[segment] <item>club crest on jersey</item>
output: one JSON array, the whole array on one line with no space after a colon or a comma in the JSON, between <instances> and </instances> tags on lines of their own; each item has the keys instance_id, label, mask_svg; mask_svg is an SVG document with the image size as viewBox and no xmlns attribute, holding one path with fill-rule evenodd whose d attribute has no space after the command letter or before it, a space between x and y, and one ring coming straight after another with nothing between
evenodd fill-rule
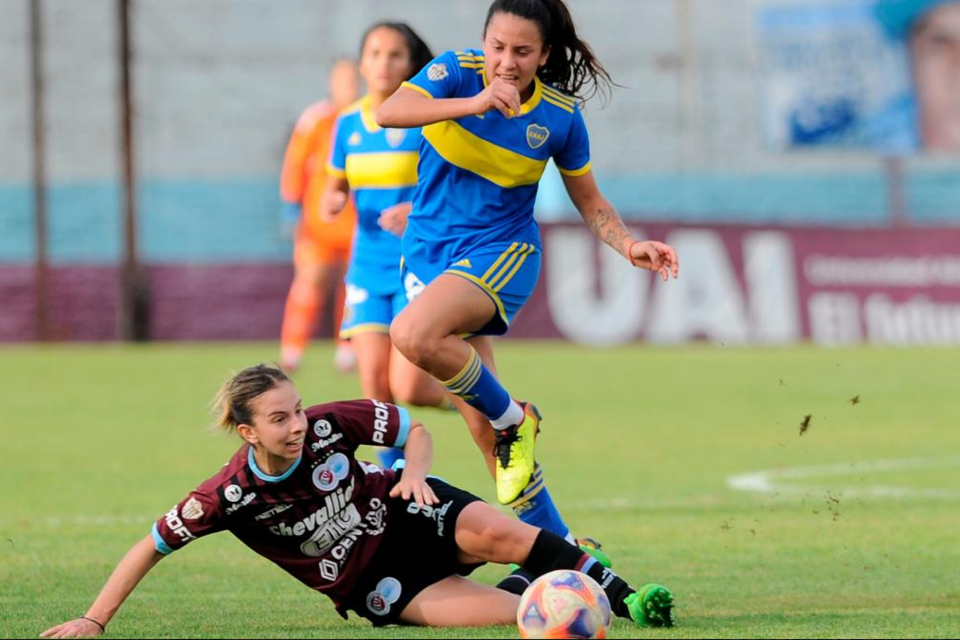
<instances>
[{"instance_id":1,"label":"club crest on jersey","mask_svg":"<svg viewBox=\"0 0 960 640\"><path fill-rule=\"evenodd\" d=\"M534 124L532 124L527 127L526 134L526 140L531 149L536 149L542 146L548 138L550 133L547 128Z\"/></svg>"},{"instance_id":2,"label":"club crest on jersey","mask_svg":"<svg viewBox=\"0 0 960 640\"><path fill-rule=\"evenodd\" d=\"M347 457L341 453L337 453L330 457L325 463L318 466L313 472L312 476L313 482L317 488L323 491L330 491L337 487L340 481L346 478L349 474L350 466Z\"/></svg>"},{"instance_id":3,"label":"club crest on jersey","mask_svg":"<svg viewBox=\"0 0 960 640\"><path fill-rule=\"evenodd\" d=\"M427 73L428 79L435 82L440 81L448 77L449 73L445 63L434 63L428 68Z\"/></svg>"},{"instance_id":4,"label":"club crest on jersey","mask_svg":"<svg viewBox=\"0 0 960 640\"><path fill-rule=\"evenodd\" d=\"M195 497L191 497L183 506L181 512L182 517L187 520L196 520L203 516L204 513L202 505Z\"/></svg>"},{"instance_id":5,"label":"club crest on jersey","mask_svg":"<svg viewBox=\"0 0 960 640\"><path fill-rule=\"evenodd\" d=\"M388 577L381 580L378 584L375 590L369 593L366 599L366 603L369 611L374 614L380 616L386 616L390 611L391 605L399 600L402 590L402 586L399 581L392 577Z\"/></svg>"},{"instance_id":6,"label":"club crest on jersey","mask_svg":"<svg viewBox=\"0 0 960 640\"><path fill-rule=\"evenodd\" d=\"M406 131L402 129L391 129L386 129L385 136L388 143L392 148L397 148L402 144L406 137Z\"/></svg>"},{"instance_id":7,"label":"club crest on jersey","mask_svg":"<svg viewBox=\"0 0 960 640\"><path fill-rule=\"evenodd\" d=\"M355 131L348 139L348 146L357 146L361 143L362 139L361 134Z\"/></svg>"}]
</instances>

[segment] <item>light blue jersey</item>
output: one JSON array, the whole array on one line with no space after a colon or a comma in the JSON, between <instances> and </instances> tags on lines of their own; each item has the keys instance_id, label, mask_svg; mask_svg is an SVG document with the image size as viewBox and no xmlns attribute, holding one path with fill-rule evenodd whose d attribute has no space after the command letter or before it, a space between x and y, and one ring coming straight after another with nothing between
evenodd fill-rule
<instances>
[{"instance_id":1,"label":"light blue jersey","mask_svg":"<svg viewBox=\"0 0 960 640\"><path fill-rule=\"evenodd\" d=\"M384 209L412 200L417 182L417 169L420 129L383 129L376 124L369 97L364 97L343 111L338 118L327 170L329 174L348 181L357 212L357 224L346 281L347 285L346 305L340 335L344 339L366 332L388 333L391 322L406 303L400 280L401 243L398 237L380 227L379 219Z\"/></svg>"},{"instance_id":2,"label":"light blue jersey","mask_svg":"<svg viewBox=\"0 0 960 640\"><path fill-rule=\"evenodd\" d=\"M400 238L381 228L378 221L382 212L393 205L412 200L417 182L417 166L420 129L383 129L376 124L369 97L364 97L343 111L338 117L327 170L330 175L347 179L355 202L358 218L347 279L347 283L379 295L393 294L399 290Z\"/></svg>"}]
</instances>

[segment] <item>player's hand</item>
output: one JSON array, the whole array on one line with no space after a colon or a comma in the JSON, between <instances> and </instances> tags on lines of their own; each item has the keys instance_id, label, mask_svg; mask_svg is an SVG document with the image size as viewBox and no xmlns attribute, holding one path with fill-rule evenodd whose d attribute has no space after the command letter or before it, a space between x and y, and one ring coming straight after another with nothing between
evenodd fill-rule
<instances>
[{"instance_id":1,"label":"player's hand","mask_svg":"<svg viewBox=\"0 0 960 640\"><path fill-rule=\"evenodd\" d=\"M679 273L679 262L675 251L670 245L657 241L635 241L628 247L628 257L634 266L659 273L665 282L671 277L677 278Z\"/></svg>"},{"instance_id":2,"label":"player's hand","mask_svg":"<svg viewBox=\"0 0 960 640\"><path fill-rule=\"evenodd\" d=\"M521 106L520 95L517 87L496 77L482 92L475 97L475 114L480 115L494 109L498 110L507 118L511 118L520 114Z\"/></svg>"},{"instance_id":3,"label":"player's hand","mask_svg":"<svg viewBox=\"0 0 960 640\"><path fill-rule=\"evenodd\" d=\"M47 630L40 634L40 638L67 638L90 637L96 637L102 634L101 628L95 623L87 619L80 618L60 624Z\"/></svg>"},{"instance_id":4,"label":"player's hand","mask_svg":"<svg viewBox=\"0 0 960 640\"><path fill-rule=\"evenodd\" d=\"M398 237L402 237L407 224L408 215L412 209L412 202L404 202L392 206L382 211L378 221L380 227Z\"/></svg>"},{"instance_id":5,"label":"player's hand","mask_svg":"<svg viewBox=\"0 0 960 640\"><path fill-rule=\"evenodd\" d=\"M325 222L332 222L347 204L348 194L339 190L327 190L321 197L319 211L320 219Z\"/></svg>"},{"instance_id":6,"label":"player's hand","mask_svg":"<svg viewBox=\"0 0 960 640\"><path fill-rule=\"evenodd\" d=\"M425 477L416 478L404 471L399 482L392 488L389 494L391 498L401 497L405 500L409 500L412 497L418 506L422 507L426 505L431 506L437 504L439 501L432 489L427 483Z\"/></svg>"}]
</instances>

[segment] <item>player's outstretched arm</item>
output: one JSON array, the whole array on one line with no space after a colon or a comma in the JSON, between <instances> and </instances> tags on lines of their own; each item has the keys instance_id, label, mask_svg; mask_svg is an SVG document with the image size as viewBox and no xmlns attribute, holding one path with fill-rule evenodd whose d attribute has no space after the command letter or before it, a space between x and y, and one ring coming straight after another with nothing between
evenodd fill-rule
<instances>
[{"instance_id":1,"label":"player's outstretched arm","mask_svg":"<svg viewBox=\"0 0 960 640\"><path fill-rule=\"evenodd\" d=\"M626 258L635 266L657 272L665 282L671 277L676 278L679 273L679 260L673 247L659 241L635 239L624 224L620 216L612 205L599 191L592 170L580 176L563 175L566 190L581 216L596 236Z\"/></svg>"},{"instance_id":2,"label":"player's outstretched arm","mask_svg":"<svg viewBox=\"0 0 960 640\"><path fill-rule=\"evenodd\" d=\"M390 497L401 497L406 500L413 498L419 506L434 505L439 502L434 492L426 482L426 478L432 463L432 438L420 422L413 422L404 449L404 456L406 461L400 480L390 491Z\"/></svg>"},{"instance_id":3,"label":"player's outstretched arm","mask_svg":"<svg viewBox=\"0 0 960 640\"><path fill-rule=\"evenodd\" d=\"M93 637L101 635L107 625L121 605L141 580L165 555L156 551L152 535L148 535L133 546L116 567L96 599L84 616L58 625L43 632L40 638L60 638Z\"/></svg>"}]
</instances>

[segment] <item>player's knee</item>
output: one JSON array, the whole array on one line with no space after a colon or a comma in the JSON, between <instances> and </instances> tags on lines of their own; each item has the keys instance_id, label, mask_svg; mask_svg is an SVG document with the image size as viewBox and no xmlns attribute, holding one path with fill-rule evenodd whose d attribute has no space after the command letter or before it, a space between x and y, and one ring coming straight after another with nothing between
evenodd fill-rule
<instances>
[{"instance_id":1,"label":"player's knee","mask_svg":"<svg viewBox=\"0 0 960 640\"><path fill-rule=\"evenodd\" d=\"M520 527L513 526L499 519L484 531L485 542L493 561L504 563L517 562L525 556L524 552L528 543Z\"/></svg>"},{"instance_id":2,"label":"player's knee","mask_svg":"<svg viewBox=\"0 0 960 640\"><path fill-rule=\"evenodd\" d=\"M412 328L406 318L406 314L401 314L390 323L389 334L392 343L398 350L402 354L409 359L407 353L410 349Z\"/></svg>"},{"instance_id":3,"label":"player's knee","mask_svg":"<svg viewBox=\"0 0 960 640\"><path fill-rule=\"evenodd\" d=\"M410 321L408 317L400 316L391 324L390 335L392 342L403 355L412 363L422 368L426 368L438 351L439 343L427 329L417 323Z\"/></svg>"}]
</instances>

